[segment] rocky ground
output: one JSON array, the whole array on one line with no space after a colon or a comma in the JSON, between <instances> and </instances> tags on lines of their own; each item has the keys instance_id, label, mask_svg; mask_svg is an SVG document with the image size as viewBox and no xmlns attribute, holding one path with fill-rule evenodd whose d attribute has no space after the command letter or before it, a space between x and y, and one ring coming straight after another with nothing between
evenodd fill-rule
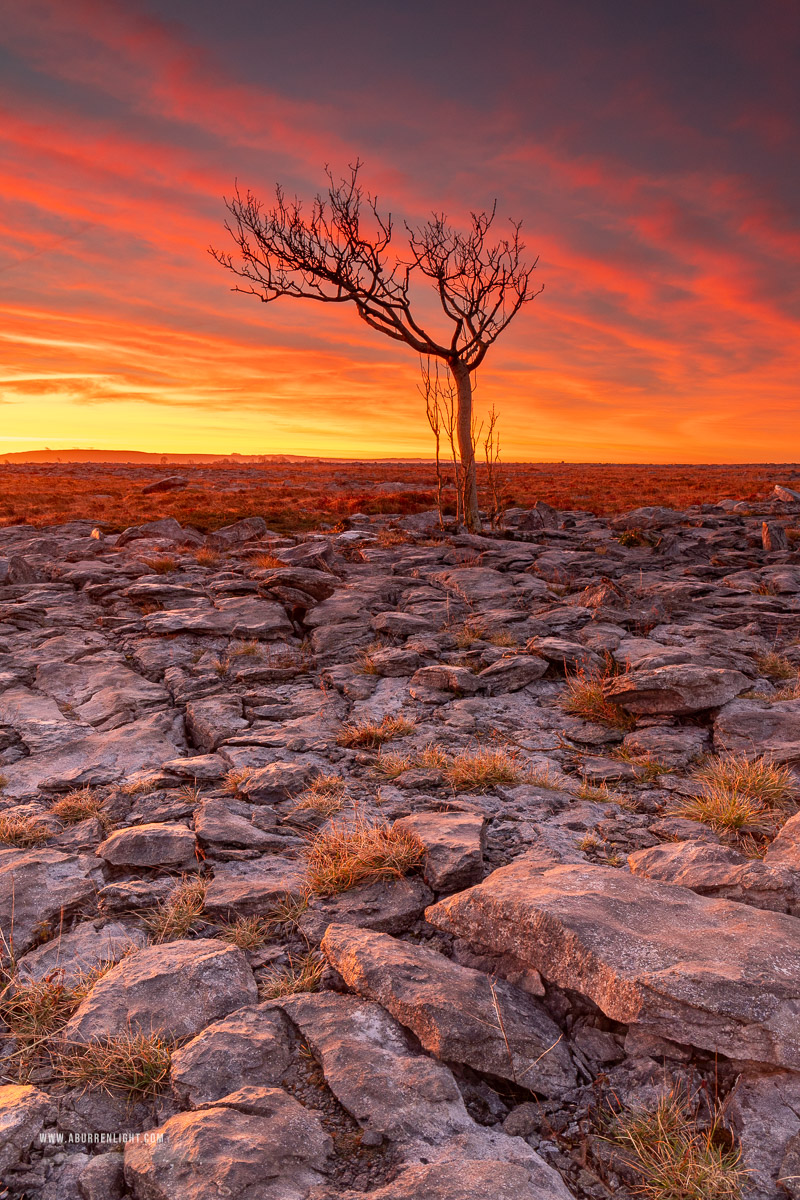
<instances>
[{"instance_id":1,"label":"rocky ground","mask_svg":"<svg viewBox=\"0 0 800 1200\"><path fill-rule=\"evenodd\" d=\"M484 536L440 534L434 516L352 518L347 529L281 539L255 517L206 537L167 518L106 537L88 521L41 529L21 525L0 529L0 919L3 941L0 1175L9 1197L43 1200L197 1200L225 1195L253 1200L595 1200L636 1194L643 1176L617 1135L620 1118L681 1095L702 1129L722 1105L715 1137L748 1173L736 1186L748 1200L800 1197L800 821L785 789L800 758L800 551L791 549L800 496L781 489L760 505L727 500L686 510L645 509L611 520L541 506L507 513L505 528ZM702 818L703 770L715 759L772 763L784 792L737 822ZM320 847L338 833L340 868L354 839L377 831L397 854L392 872L332 882L320 870ZM129 1047L128 1067L96 1055Z\"/></svg>"}]
</instances>

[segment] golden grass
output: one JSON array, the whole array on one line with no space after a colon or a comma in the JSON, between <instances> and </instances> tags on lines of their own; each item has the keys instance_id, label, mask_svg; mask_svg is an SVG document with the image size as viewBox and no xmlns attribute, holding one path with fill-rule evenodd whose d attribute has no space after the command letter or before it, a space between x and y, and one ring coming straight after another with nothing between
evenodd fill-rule
<instances>
[{"instance_id":1,"label":"golden grass","mask_svg":"<svg viewBox=\"0 0 800 1200\"><path fill-rule=\"evenodd\" d=\"M198 565L211 568L217 566L222 559L222 554L209 548L201 548L195 552L194 556Z\"/></svg>"},{"instance_id":2,"label":"golden grass","mask_svg":"<svg viewBox=\"0 0 800 1200\"><path fill-rule=\"evenodd\" d=\"M627 1163L637 1177L634 1194L650 1200L739 1200L748 1176L741 1163L741 1154L724 1124L720 1108L716 1107L708 1121L702 1119L697 1100L674 1090L651 1110L637 1109L622 1110L614 1114L607 1138L621 1150Z\"/></svg>"},{"instance_id":3,"label":"golden grass","mask_svg":"<svg viewBox=\"0 0 800 1200\"><path fill-rule=\"evenodd\" d=\"M496 785L515 785L527 781L528 772L527 767L520 762L516 752L511 752L501 747L480 747L459 752L448 763L444 773L447 781L455 791L478 792L484 791Z\"/></svg>"},{"instance_id":4,"label":"golden grass","mask_svg":"<svg viewBox=\"0 0 800 1200\"><path fill-rule=\"evenodd\" d=\"M241 767L229 770L226 774L223 781L223 790L227 793L233 795L239 795L241 786L244 783L250 778L253 773L253 768L247 767Z\"/></svg>"},{"instance_id":5,"label":"golden grass","mask_svg":"<svg viewBox=\"0 0 800 1200\"><path fill-rule=\"evenodd\" d=\"M347 784L341 776L330 774L316 776L311 783L295 800L290 810L290 815L294 816L304 814L327 818L340 811L346 802L347 794Z\"/></svg>"},{"instance_id":6,"label":"golden grass","mask_svg":"<svg viewBox=\"0 0 800 1200\"><path fill-rule=\"evenodd\" d=\"M0 815L0 843L21 848L28 848L37 846L42 844L54 836L53 831L38 818L30 816L6 815Z\"/></svg>"},{"instance_id":7,"label":"golden grass","mask_svg":"<svg viewBox=\"0 0 800 1200\"><path fill-rule=\"evenodd\" d=\"M798 669L792 662L785 657L775 652L768 653L757 657L756 661L760 674L774 680L797 680L798 674Z\"/></svg>"},{"instance_id":8,"label":"golden grass","mask_svg":"<svg viewBox=\"0 0 800 1200\"><path fill-rule=\"evenodd\" d=\"M372 822L356 812L354 819L347 821L332 821L310 841L306 851L309 886L312 892L324 896L333 895L381 878L402 877L420 865L425 853L423 844L416 835L384 822Z\"/></svg>"},{"instance_id":9,"label":"golden grass","mask_svg":"<svg viewBox=\"0 0 800 1200\"><path fill-rule=\"evenodd\" d=\"M266 552L259 552L251 557L249 561L251 566L258 569L269 570L286 568L287 564L273 554Z\"/></svg>"},{"instance_id":10,"label":"golden grass","mask_svg":"<svg viewBox=\"0 0 800 1200\"><path fill-rule=\"evenodd\" d=\"M234 921L228 923L222 927L219 937L245 951L253 951L259 949L270 939L274 931L272 923L264 918L256 916L241 916Z\"/></svg>"},{"instance_id":11,"label":"golden grass","mask_svg":"<svg viewBox=\"0 0 800 1200\"><path fill-rule=\"evenodd\" d=\"M0 1005L0 1017L20 1049L33 1048L43 1043L63 1027L98 980L114 964L106 963L90 971L83 972L77 980L67 981L63 970L56 970L39 980L16 981L7 990Z\"/></svg>"},{"instance_id":12,"label":"golden grass","mask_svg":"<svg viewBox=\"0 0 800 1200\"><path fill-rule=\"evenodd\" d=\"M270 972L259 987L259 995L262 1000L274 999L302 992L314 992L318 990L326 967L326 961L322 955L315 951L310 951L301 957L294 959L290 957L288 965Z\"/></svg>"},{"instance_id":13,"label":"golden grass","mask_svg":"<svg viewBox=\"0 0 800 1200\"><path fill-rule=\"evenodd\" d=\"M152 779L144 778L131 780L119 786L119 791L123 794L128 796L145 795L158 790L158 786Z\"/></svg>"},{"instance_id":14,"label":"golden grass","mask_svg":"<svg viewBox=\"0 0 800 1200\"><path fill-rule=\"evenodd\" d=\"M105 824L108 816L103 812L103 798L88 785L81 788L74 789L50 806L50 812L68 825L90 818L97 818Z\"/></svg>"},{"instance_id":15,"label":"golden grass","mask_svg":"<svg viewBox=\"0 0 800 1200\"><path fill-rule=\"evenodd\" d=\"M54 1059L54 1066L61 1081L70 1086L92 1086L109 1093L121 1091L136 1099L156 1096L168 1083L173 1043L158 1034L129 1033L124 1035L106 1038L78 1046L71 1046L57 1054Z\"/></svg>"},{"instance_id":16,"label":"golden grass","mask_svg":"<svg viewBox=\"0 0 800 1200\"><path fill-rule=\"evenodd\" d=\"M414 728L414 722L403 716L385 715L381 721L367 720L345 724L336 739L338 745L353 748L364 748L377 749L386 741L404 737L410 734Z\"/></svg>"},{"instance_id":17,"label":"golden grass","mask_svg":"<svg viewBox=\"0 0 800 1200\"><path fill-rule=\"evenodd\" d=\"M796 780L788 768L776 765L764 758L750 759L744 754L730 754L709 761L696 769L692 776L701 786L701 794L679 804L674 810L675 814L705 823L719 831L736 831L746 826L770 829L782 820L799 793Z\"/></svg>"},{"instance_id":18,"label":"golden grass","mask_svg":"<svg viewBox=\"0 0 800 1200\"><path fill-rule=\"evenodd\" d=\"M169 574L177 571L181 568L179 562L172 556L165 555L146 558L141 560L154 574L161 575Z\"/></svg>"},{"instance_id":19,"label":"golden grass","mask_svg":"<svg viewBox=\"0 0 800 1200\"><path fill-rule=\"evenodd\" d=\"M183 938L201 924L207 886L207 882L203 878L183 876L170 894L153 909L143 914L143 921L153 943L158 944Z\"/></svg>"},{"instance_id":20,"label":"golden grass","mask_svg":"<svg viewBox=\"0 0 800 1200\"><path fill-rule=\"evenodd\" d=\"M559 703L564 711L588 721L608 725L614 728L630 730L634 727L633 718L605 695L605 685L610 676L607 672L593 672L585 670L580 670L575 674L566 678L566 690L560 698Z\"/></svg>"}]
</instances>

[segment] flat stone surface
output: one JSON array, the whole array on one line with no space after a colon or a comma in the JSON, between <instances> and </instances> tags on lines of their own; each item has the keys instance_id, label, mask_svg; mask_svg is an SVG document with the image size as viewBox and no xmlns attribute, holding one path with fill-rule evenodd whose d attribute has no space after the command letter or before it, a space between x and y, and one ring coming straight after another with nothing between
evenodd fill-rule
<instances>
[{"instance_id":1,"label":"flat stone surface","mask_svg":"<svg viewBox=\"0 0 800 1200\"><path fill-rule=\"evenodd\" d=\"M772 702L740 699L725 705L717 715L714 725L714 744L717 751L743 753L751 757L764 756L779 764L800 765L800 700Z\"/></svg>"},{"instance_id":2,"label":"flat stone surface","mask_svg":"<svg viewBox=\"0 0 800 1200\"><path fill-rule=\"evenodd\" d=\"M642 1026L664 1037L734 1057L798 1069L800 1065L800 1031L795 1016L800 999L800 924L792 917L722 900L706 899L686 889L637 878L619 870L595 866L563 865L544 870L522 860L491 874L481 885L439 902L425 913L429 923L474 943L512 954L518 961L539 971L545 979L587 995L611 1019Z\"/></svg>"},{"instance_id":3,"label":"flat stone surface","mask_svg":"<svg viewBox=\"0 0 800 1200\"><path fill-rule=\"evenodd\" d=\"M211 917L262 916L286 896L299 896L305 887L306 877L303 863L278 855L269 855L251 861L222 863L215 865L213 878L210 882L206 894L205 909Z\"/></svg>"},{"instance_id":4,"label":"flat stone surface","mask_svg":"<svg viewBox=\"0 0 800 1200\"><path fill-rule=\"evenodd\" d=\"M197 848L194 833L184 825L166 823L148 823L115 831L97 847L96 855L115 867L129 866L136 867L190 867L199 865L196 852Z\"/></svg>"},{"instance_id":5,"label":"flat stone surface","mask_svg":"<svg viewBox=\"0 0 800 1200\"><path fill-rule=\"evenodd\" d=\"M628 856L629 867L635 875L688 888L702 895L730 900L777 912L800 915L800 871L785 863L748 859L728 847L702 842L689 841L666 844L638 851Z\"/></svg>"},{"instance_id":6,"label":"flat stone surface","mask_svg":"<svg viewBox=\"0 0 800 1200\"><path fill-rule=\"evenodd\" d=\"M173 1053L170 1074L171 1087L182 1103L194 1107L214 1101L255 1081L260 1085L277 1085L290 1064L291 1056L286 1021L281 1012L258 1005L241 1008L224 1018L209 1025L196 1037Z\"/></svg>"},{"instance_id":7,"label":"flat stone surface","mask_svg":"<svg viewBox=\"0 0 800 1200\"><path fill-rule=\"evenodd\" d=\"M424 845L426 852L423 871L425 882L436 892L455 891L479 882L483 876L484 818L481 814L465 813L418 813L398 820L395 825L416 835Z\"/></svg>"},{"instance_id":8,"label":"flat stone surface","mask_svg":"<svg viewBox=\"0 0 800 1200\"><path fill-rule=\"evenodd\" d=\"M606 686L606 695L629 712L636 714L668 714L683 715L720 707L751 686L750 680L739 672L720 668L680 664L660 667L649 670L635 670L612 679Z\"/></svg>"},{"instance_id":9,"label":"flat stone surface","mask_svg":"<svg viewBox=\"0 0 800 1200\"><path fill-rule=\"evenodd\" d=\"M351 925L397 935L410 929L422 915L425 909L434 899L433 892L417 877L379 880L330 897L311 897L307 911L300 917L299 926L303 934L312 941L319 942L330 923Z\"/></svg>"},{"instance_id":10,"label":"flat stone surface","mask_svg":"<svg viewBox=\"0 0 800 1200\"><path fill-rule=\"evenodd\" d=\"M127 1030L160 1033L165 1037L182 1038L193 1036L212 1022L245 1005L254 1003L257 997L256 984L243 951L215 938L178 941L152 946L134 953L101 978L78 1008L62 1034L66 1042L86 1042L122 1034Z\"/></svg>"},{"instance_id":11,"label":"flat stone surface","mask_svg":"<svg viewBox=\"0 0 800 1200\"><path fill-rule=\"evenodd\" d=\"M316 1116L281 1089L256 1086L244 1088L199 1111L178 1114L157 1129L161 1140L131 1142L125 1148L125 1179L136 1200L216 1200L221 1196L261 1200L306 1200L312 1186L322 1182L333 1144Z\"/></svg>"},{"instance_id":12,"label":"flat stone surface","mask_svg":"<svg viewBox=\"0 0 800 1200\"><path fill-rule=\"evenodd\" d=\"M57 933L55 937L23 955L17 962L20 978L39 980L52 973L59 973L66 982L78 981L80 976L101 965L117 962L132 950L143 948L146 943L146 933L138 926L115 920L105 922L101 919L81 922L68 932Z\"/></svg>"},{"instance_id":13,"label":"flat stone surface","mask_svg":"<svg viewBox=\"0 0 800 1200\"><path fill-rule=\"evenodd\" d=\"M20 1162L37 1139L51 1106L50 1098L36 1087L27 1085L8 1084L0 1087L0 1172L5 1172Z\"/></svg>"},{"instance_id":14,"label":"flat stone surface","mask_svg":"<svg viewBox=\"0 0 800 1200\"><path fill-rule=\"evenodd\" d=\"M368 1000L375 1000L418 1037L422 1046L440 1060L462 1063L544 1095L562 1095L577 1085L575 1071L561 1032L543 1008L532 996L499 978L492 982L484 973L464 967L425 946L399 941L386 935L342 925L329 925L321 948L351 990Z\"/></svg>"},{"instance_id":15,"label":"flat stone surface","mask_svg":"<svg viewBox=\"0 0 800 1200\"><path fill-rule=\"evenodd\" d=\"M18 850L0 850L0 926L6 939L13 942L15 953L21 954L33 945L44 928L58 922L63 914L67 917L84 903L89 901L103 881L100 864L93 855L71 855L52 849Z\"/></svg>"}]
</instances>

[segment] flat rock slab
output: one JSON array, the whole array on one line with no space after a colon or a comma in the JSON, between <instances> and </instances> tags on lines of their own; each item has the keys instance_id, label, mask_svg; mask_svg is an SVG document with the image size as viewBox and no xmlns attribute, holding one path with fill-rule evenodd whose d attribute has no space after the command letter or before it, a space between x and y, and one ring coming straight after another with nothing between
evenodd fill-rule
<instances>
[{"instance_id":1,"label":"flat rock slab","mask_svg":"<svg viewBox=\"0 0 800 1200\"><path fill-rule=\"evenodd\" d=\"M800 701L780 701L773 704L754 700L736 700L724 706L717 715L714 725L714 742L716 750L743 753L752 757L764 755L777 764L800 765Z\"/></svg>"},{"instance_id":2,"label":"flat rock slab","mask_svg":"<svg viewBox=\"0 0 800 1200\"><path fill-rule=\"evenodd\" d=\"M310 941L320 941L325 931L331 923L352 925L385 933L398 934L411 928L434 898L433 893L420 879L402 878L379 880L331 897L315 897L309 900L309 908L299 919L299 928Z\"/></svg>"},{"instance_id":3,"label":"flat rock slab","mask_svg":"<svg viewBox=\"0 0 800 1200\"><path fill-rule=\"evenodd\" d=\"M560 1096L576 1086L575 1070L560 1030L535 998L501 979L492 982L486 974L457 964L425 946L398 941L387 935L341 925L330 925L322 942L322 950L350 989L366 999L375 1000L416 1035L424 1048L441 1060L461 1063L548 1096Z\"/></svg>"},{"instance_id":4,"label":"flat rock slab","mask_svg":"<svg viewBox=\"0 0 800 1200\"><path fill-rule=\"evenodd\" d=\"M121 780L144 768L155 769L186 749L182 715L174 710L155 713L104 733L95 733L79 738L60 748L35 755L2 769L7 781L4 790L4 796L11 798L27 797L38 789L58 791L89 784L101 785Z\"/></svg>"},{"instance_id":5,"label":"flat rock slab","mask_svg":"<svg viewBox=\"0 0 800 1200\"><path fill-rule=\"evenodd\" d=\"M482 689L492 696L519 690L543 676L549 667L546 659L535 655L515 655L500 658L475 676Z\"/></svg>"},{"instance_id":6,"label":"flat rock slab","mask_svg":"<svg viewBox=\"0 0 800 1200\"><path fill-rule=\"evenodd\" d=\"M303 790L316 772L308 764L296 762L274 762L253 772L239 787L239 792L253 802L262 804L279 802L297 794Z\"/></svg>"},{"instance_id":7,"label":"flat rock slab","mask_svg":"<svg viewBox=\"0 0 800 1200\"><path fill-rule=\"evenodd\" d=\"M429 923L476 944L509 954L553 983L586 994L612 1019L641 1026L671 1040L735 1057L799 1069L800 1065L800 1028L796 1016L800 1002L800 924L795 918L726 901L703 898L690 890L641 879L615 869L567 864L540 871L533 863L520 861L492 873L481 885L441 901L425 912Z\"/></svg>"},{"instance_id":8,"label":"flat rock slab","mask_svg":"<svg viewBox=\"0 0 800 1200\"><path fill-rule=\"evenodd\" d=\"M214 877L207 888L205 908L211 917L262 916L277 903L288 896L299 896L305 888L306 880L304 863L277 855L247 861L223 863L215 866Z\"/></svg>"},{"instance_id":9,"label":"flat rock slab","mask_svg":"<svg viewBox=\"0 0 800 1200\"><path fill-rule=\"evenodd\" d=\"M481 814L465 813L418 813L395 821L395 827L415 834L424 845L426 853L423 874L426 883L436 892L454 891L479 883L483 876L484 827L485 819Z\"/></svg>"},{"instance_id":10,"label":"flat rock slab","mask_svg":"<svg viewBox=\"0 0 800 1200\"><path fill-rule=\"evenodd\" d=\"M77 982L81 975L102 964L116 963L132 950L143 948L146 942L145 930L136 925L128 925L118 921L89 920L80 923L67 933L60 934L25 954L17 961L18 973L22 979L40 980L52 973L58 972L65 982Z\"/></svg>"},{"instance_id":11,"label":"flat rock slab","mask_svg":"<svg viewBox=\"0 0 800 1200\"><path fill-rule=\"evenodd\" d=\"M172 1090L182 1103L194 1107L217 1100L255 1080L261 1085L277 1085L290 1064L291 1056L286 1018L278 1011L257 1005L239 1009L221 1020L212 1023L195 1038L173 1054L170 1073Z\"/></svg>"},{"instance_id":12,"label":"flat rock slab","mask_svg":"<svg viewBox=\"0 0 800 1200\"><path fill-rule=\"evenodd\" d=\"M507 1161L526 1167L541 1190L542 1200L570 1200L559 1176L522 1140L474 1123L468 1114L453 1075L446 1066L412 1050L403 1029L379 1004L329 992L314 994L301 994L276 1002L304 1036L321 1065L327 1083L338 1100L365 1130L379 1133L395 1147L402 1161L426 1163L466 1159Z\"/></svg>"},{"instance_id":13,"label":"flat rock slab","mask_svg":"<svg viewBox=\"0 0 800 1200\"><path fill-rule=\"evenodd\" d=\"M636 714L659 714L686 715L725 705L741 692L751 686L751 681L740 672L729 669L680 664L659 667L649 670L635 670L612 679L606 687L606 695L629 712Z\"/></svg>"},{"instance_id":14,"label":"flat rock slab","mask_svg":"<svg viewBox=\"0 0 800 1200\"><path fill-rule=\"evenodd\" d=\"M800 871L785 863L749 859L728 847L699 840L665 844L636 852L628 856L629 867L635 875L691 889L699 894L743 903L758 908L795 915L800 914Z\"/></svg>"},{"instance_id":15,"label":"flat rock slab","mask_svg":"<svg viewBox=\"0 0 800 1200\"><path fill-rule=\"evenodd\" d=\"M539 1171L532 1172L524 1166L498 1161L461 1160L427 1165L416 1165L406 1168L390 1183L369 1193L369 1200L547 1200L568 1195L565 1188L555 1191L548 1185L543 1187ZM323 1193L318 1200L364 1200L364 1192L338 1192Z\"/></svg>"},{"instance_id":16,"label":"flat rock slab","mask_svg":"<svg viewBox=\"0 0 800 1200\"><path fill-rule=\"evenodd\" d=\"M115 831L97 847L96 854L111 865L117 867L184 867L199 866L195 834L184 825L169 823L146 823Z\"/></svg>"},{"instance_id":17,"label":"flat rock slab","mask_svg":"<svg viewBox=\"0 0 800 1200\"><path fill-rule=\"evenodd\" d=\"M322 1183L333 1143L317 1117L280 1088L248 1087L226 1096L200 1111L177 1114L155 1131L161 1138L128 1143L125 1150L125 1180L136 1200L218 1200L222 1196L252 1200L306 1200L313 1185Z\"/></svg>"},{"instance_id":18,"label":"flat rock slab","mask_svg":"<svg viewBox=\"0 0 800 1200\"><path fill-rule=\"evenodd\" d=\"M246 596L218 600L215 607L199 607L195 609L174 609L147 615L144 620L146 631L151 634L196 633L239 638L266 640L282 639L293 636L293 628L282 605L262 599Z\"/></svg>"},{"instance_id":19,"label":"flat rock slab","mask_svg":"<svg viewBox=\"0 0 800 1200\"><path fill-rule=\"evenodd\" d=\"M82 1043L122 1034L129 1030L147 1033L158 1032L166 1037L181 1038L194 1036L213 1021L257 1000L256 983L242 951L216 938L178 941L149 947L132 954L100 979L64 1028L65 1041Z\"/></svg>"},{"instance_id":20,"label":"flat rock slab","mask_svg":"<svg viewBox=\"0 0 800 1200\"><path fill-rule=\"evenodd\" d=\"M5 1173L9 1168L17 1165L33 1144L41 1130L51 1105L50 1098L34 1086L9 1084L0 1087L0 1172Z\"/></svg>"},{"instance_id":21,"label":"flat rock slab","mask_svg":"<svg viewBox=\"0 0 800 1200\"><path fill-rule=\"evenodd\" d=\"M51 849L31 850L0 850L0 928L9 943L13 942L15 954L22 954L36 942L43 927L58 923L63 915L68 916L92 897L103 882L101 866L95 857L70 855Z\"/></svg>"}]
</instances>

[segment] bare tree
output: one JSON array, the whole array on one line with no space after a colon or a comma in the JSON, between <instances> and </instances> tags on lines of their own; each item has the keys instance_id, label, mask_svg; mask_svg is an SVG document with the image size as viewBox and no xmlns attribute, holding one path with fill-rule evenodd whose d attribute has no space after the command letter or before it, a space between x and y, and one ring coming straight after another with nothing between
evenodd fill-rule
<instances>
[{"instance_id":1,"label":"bare tree","mask_svg":"<svg viewBox=\"0 0 800 1200\"><path fill-rule=\"evenodd\" d=\"M289 202L278 184L275 205L268 209L248 190L243 196L237 186L232 200L224 202L232 218L224 224L236 245L238 255L210 249L216 261L246 282L233 290L254 295L266 304L285 295L326 303L353 304L360 318L373 328L412 347L418 353L445 361L457 391L456 432L464 482L464 522L470 530L480 529L472 421L472 374L483 360L488 349L521 308L543 290L532 286L532 273L538 260L525 266L519 222L511 222L511 235L490 243L488 238L497 211L471 213L468 232L456 231L441 213L414 230L406 224L410 256L407 261L388 253L393 233L392 215L380 216L376 198L365 192L358 180L361 161L350 167L350 177L336 181L327 167L328 194L316 196L307 217L298 198ZM444 336L428 334L412 311L411 282L419 274L433 283L442 312L448 321Z\"/></svg>"}]
</instances>

